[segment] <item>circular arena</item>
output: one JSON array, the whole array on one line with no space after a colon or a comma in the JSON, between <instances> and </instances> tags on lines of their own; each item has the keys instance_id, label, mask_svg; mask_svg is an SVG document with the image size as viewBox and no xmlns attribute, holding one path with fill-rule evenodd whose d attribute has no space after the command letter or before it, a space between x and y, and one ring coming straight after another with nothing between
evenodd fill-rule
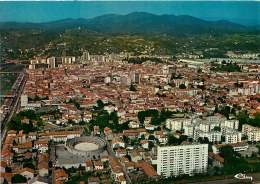
<instances>
[{"instance_id":1,"label":"circular arena","mask_svg":"<svg viewBox=\"0 0 260 184\"><path fill-rule=\"evenodd\" d=\"M66 142L66 147L68 151L74 154L89 158L92 157L99 157L100 154L104 151L106 146L106 142L101 138L99 137L89 136L85 136L83 137L79 137L71 139Z\"/></svg>"}]
</instances>

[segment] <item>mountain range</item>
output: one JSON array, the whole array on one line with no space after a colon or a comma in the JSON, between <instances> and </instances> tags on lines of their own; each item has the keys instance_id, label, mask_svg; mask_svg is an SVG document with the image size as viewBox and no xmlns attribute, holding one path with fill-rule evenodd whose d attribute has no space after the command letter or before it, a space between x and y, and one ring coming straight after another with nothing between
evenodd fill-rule
<instances>
[{"instance_id":1,"label":"mountain range","mask_svg":"<svg viewBox=\"0 0 260 184\"><path fill-rule=\"evenodd\" d=\"M47 31L62 31L66 29L79 28L85 28L89 30L102 33L115 34L151 34L155 33L166 34L193 34L216 33L225 33L246 32L259 31L259 29L255 27L249 27L238 24L228 21L224 20L214 21L208 21L200 19L195 17L184 15L177 16L173 15L157 15L148 13L140 12L136 12L125 15L107 14L89 19L66 19L55 21L43 23L30 23L8 22L0 22L0 30L8 30L39 29Z\"/></svg>"}]
</instances>

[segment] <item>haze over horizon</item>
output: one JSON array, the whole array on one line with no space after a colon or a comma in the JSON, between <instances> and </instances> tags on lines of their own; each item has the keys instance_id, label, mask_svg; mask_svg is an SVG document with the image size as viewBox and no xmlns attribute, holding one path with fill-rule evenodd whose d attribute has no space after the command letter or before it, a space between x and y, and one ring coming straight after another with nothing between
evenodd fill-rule
<instances>
[{"instance_id":1,"label":"haze over horizon","mask_svg":"<svg viewBox=\"0 0 260 184\"><path fill-rule=\"evenodd\" d=\"M64 19L71 18L75 19L80 18L91 18L106 14L120 14L122 15L134 12L145 12L160 15L164 14L181 15L188 15L207 20L226 20L245 25L260 25L260 2L254 1L180 1L132 1L128 2L124 1L94 1L61 1L59 2L55 1L51 2L49 1L41 2L37 1L33 2L23 1L25 2L0 2L0 22L14 21L15 22L47 22Z\"/></svg>"}]
</instances>

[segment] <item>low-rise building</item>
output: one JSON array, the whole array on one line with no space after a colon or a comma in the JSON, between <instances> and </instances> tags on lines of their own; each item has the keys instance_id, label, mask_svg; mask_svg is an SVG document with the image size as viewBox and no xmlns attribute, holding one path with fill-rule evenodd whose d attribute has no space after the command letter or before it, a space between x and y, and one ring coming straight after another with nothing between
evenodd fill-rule
<instances>
[{"instance_id":1,"label":"low-rise building","mask_svg":"<svg viewBox=\"0 0 260 184\"><path fill-rule=\"evenodd\" d=\"M246 151L248 148L249 147L247 143L243 142L239 142L241 143L227 144L216 144L212 146L212 149L214 154L218 154L220 153L220 149L225 146L230 146L232 147L234 151L238 152L242 151Z\"/></svg>"},{"instance_id":2,"label":"low-rise building","mask_svg":"<svg viewBox=\"0 0 260 184\"><path fill-rule=\"evenodd\" d=\"M89 171L93 171L93 162L90 160L86 160L85 167L86 171L88 172Z\"/></svg>"}]
</instances>

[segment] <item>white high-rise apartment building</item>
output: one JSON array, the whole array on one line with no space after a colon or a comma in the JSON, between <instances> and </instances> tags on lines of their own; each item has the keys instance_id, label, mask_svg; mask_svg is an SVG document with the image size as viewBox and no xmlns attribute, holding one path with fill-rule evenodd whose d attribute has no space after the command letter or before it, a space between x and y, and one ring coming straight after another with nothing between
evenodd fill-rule
<instances>
[{"instance_id":1,"label":"white high-rise apartment building","mask_svg":"<svg viewBox=\"0 0 260 184\"><path fill-rule=\"evenodd\" d=\"M226 144L230 144L237 143L242 141L242 133L238 131L231 131L233 132L229 132L225 134L225 142Z\"/></svg>"},{"instance_id":2,"label":"white high-rise apartment building","mask_svg":"<svg viewBox=\"0 0 260 184\"><path fill-rule=\"evenodd\" d=\"M26 95L21 95L20 101L21 103L21 107L26 107L28 104L28 96Z\"/></svg>"},{"instance_id":3,"label":"white high-rise apartment building","mask_svg":"<svg viewBox=\"0 0 260 184\"><path fill-rule=\"evenodd\" d=\"M247 134L248 140L249 141L260 141L260 128L256 127L246 124L245 123L242 127L242 131L246 136Z\"/></svg>"},{"instance_id":4,"label":"white high-rise apartment building","mask_svg":"<svg viewBox=\"0 0 260 184\"><path fill-rule=\"evenodd\" d=\"M226 120L221 123L221 127L226 127L236 130L239 128L239 121L237 120Z\"/></svg>"},{"instance_id":5,"label":"white high-rise apartment building","mask_svg":"<svg viewBox=\"0 0 260 184\"><path fill-rule=\"evenodd\" d=\"M197 131L196 129L194 138L197 139L200 137L203 138L208 138L209 142L221 142L221 139L222 133L217 131L205 132L198 130Z\"/></svg>"},{"instance_id":6,"label":"white high-rise apartment building","mask_svg":"<svg viewBox=\"0 0 260 184\"><path fill-rule=\"evenodd\" d=\"M192 119L184 118L173 118L175 119L170 118L166 120L166 127L171 130L180 130L184 129L184 127L192 124Z\"/></svg>"},{"instance_id":7,"label":"white high-rise apartment building","mask_svg":"<svg viewBox=\"0 0 260 184\"><path fill-rule=\"evenodd\" d=\"M48 64L50 68L55 68L56 66L56 58L54 57L49 57L51 58L47 58L47 64Z\"/></svg>"},{"instance_id":8,"label":"white high-rise apartment building","mask_svg":"<svg viewBox=\"0 0 260 184\"><path fill-rule=\"evenodd\" d=\"M196 173L203 173L207 171L208 161L208 144L190 144L190 145L168 146L162 147L158 147L157 164L157 173L165 177L176 176L184 174L193 175Z\"/></svg>"},{"instance_id":9,"label":"white high-rise apartment building","mask_svg":"<svg viewBox=\"0 0 260 184\"><path fill-rule=\"evenodd\" d=\"M186 135L190 137L193 137L194 135L194 133L195 129L193 125L188 125L183 127L184 131L184 135Z\"/></svg>"}]
</instances>

